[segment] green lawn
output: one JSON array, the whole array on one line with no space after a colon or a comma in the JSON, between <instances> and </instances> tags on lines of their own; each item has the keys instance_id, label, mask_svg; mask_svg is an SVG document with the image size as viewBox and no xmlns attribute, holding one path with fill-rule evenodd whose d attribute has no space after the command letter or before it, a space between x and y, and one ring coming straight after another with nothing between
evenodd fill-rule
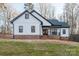
<instances>
[{"instance_id":1,"label":"green lawn","mask_svg":"<svg viewBox=\"0 0 79 59\"><path fill-rule=\"evenodd\" d=\"M68 56L71 55L79 55L79 46L74 46L62 44L58 44L45 42L44 43L38 42L40 43L36 42L29 42L31 43L27 42L23 42L11 41L0 41L0 55L8 55L12 56L10 55L17 56L15 55L20 56L18 55L25 56L29 56L27 55L32 56L50 56L55 55L56 56L61 55L59 56L64 55L62 56L66 55Z\"/></svg>"}]
</instances>

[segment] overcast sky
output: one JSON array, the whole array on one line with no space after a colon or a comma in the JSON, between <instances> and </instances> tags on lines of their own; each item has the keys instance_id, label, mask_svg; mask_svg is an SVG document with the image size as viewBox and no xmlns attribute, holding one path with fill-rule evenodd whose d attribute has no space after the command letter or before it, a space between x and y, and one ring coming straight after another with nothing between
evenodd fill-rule
<instances>
[{"instance_id":1,"label":"overcast sky","mask_svg":"<svg viewBox=\"0 0 79 59\"><path fill-rule=\"evenodd\" d=\"M64 3L53 3L51 4L56 7L55 8L56 13L55 13L57 17L59 14L62 14L63 10ZM16 10L19 12L23 12L24 10L24 4L22 3L12 3L11 6ZM35 10L39 11L38 10L38 4L34 4Z\"/></svg>"}]
</instances>

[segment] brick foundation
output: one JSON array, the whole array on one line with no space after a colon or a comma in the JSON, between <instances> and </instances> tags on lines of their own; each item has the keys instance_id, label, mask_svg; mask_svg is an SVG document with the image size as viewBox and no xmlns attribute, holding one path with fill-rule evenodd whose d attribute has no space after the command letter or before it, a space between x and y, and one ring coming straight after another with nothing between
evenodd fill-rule
<instances>
[{"instance_id":1,"label":"brick foundation","mask_svg":"<svg viewBox=\"0 0 79 59\"><path fill-rule=\"evenodd\" d=\"M61 37L56 35L53 35L49 36L49 39L54 39L59 40L60 38Z\"/></svg>"},{"instance_id":2,"label":"brick foundation","mask_svg":"<svg viewBox=\"0 0 79 59\"><path fill-rule=\"evenodd\" d=\"M68 36L67 38L58 36L49 36L45 35L47 36L43 35L44 36L36 35L14 35L14 39L42 39L40 40L45 39L49 39L62 40L69 40ZM13 39L13 35L9 34L0 34L0 40L1 38L4 39Z\"/></svg>"},{"instance_id":3,"label":"brick foundation","mask_svg":"<svg viewBox=\"0 0 79 59\"><path fill-rule=\"evenodd\" d=\"M69 40L69 38L67 37L60 37L60 40Z\"/></svg>"},{"instance_id":4,"label":"brick foundation","mask_svg":"<svg viewBox=\"0 0 79 59\"><path fill-rule=\"evenodd\" d=\"M12 39L13 37L13 35L9 34L0 34L0 38L5 39Z\"/></svg>"},{"instance_id":5,"label":"brick foundation","mask_svg":"<svg viewBox=\"0 0 79 59\"><path fill-rule=\"evenodd\" d=\"M40 39L41 37L42 36L36 35L14 35L14 39Z\"/></svg>"}]
</instances>

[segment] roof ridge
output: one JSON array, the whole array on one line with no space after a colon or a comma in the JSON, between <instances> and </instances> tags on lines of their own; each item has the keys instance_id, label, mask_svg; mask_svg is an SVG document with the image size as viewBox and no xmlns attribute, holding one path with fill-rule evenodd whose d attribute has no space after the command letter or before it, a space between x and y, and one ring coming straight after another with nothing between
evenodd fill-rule
<instances>
[{"instance_id":1,"label":"roof ridge","mask_svg":"<svg viewBox=\"0 0 79 59\"><path fill-rule=\"evenodd\" d=\"M35 12L36 13L48 22L52 25L54 25L52 23L48 21L48 20L35 10L34 9L31 13Z\"/></svg>"},{"instance_id":2,"label":"roof ridge","mask_svg":"<svg viewBox=\"0 0 79 59\"><path fill-rule=\"evenodd\" d=\"M26 10L24 11L17 16L12 20L11 19L11 23L12 23L18 18L24 14L26 12L27 12L33 16L34 18L38 19L41 23L42 24L43 24L41 20L40 20L32 14L32 10L30 13L28 10Z\"/></svg>"}]
</instances>

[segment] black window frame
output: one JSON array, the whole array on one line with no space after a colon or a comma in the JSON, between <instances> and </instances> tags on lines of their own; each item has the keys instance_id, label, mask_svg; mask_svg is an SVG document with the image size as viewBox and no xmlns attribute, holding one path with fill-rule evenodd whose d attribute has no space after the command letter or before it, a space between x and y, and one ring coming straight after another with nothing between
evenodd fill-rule
<instances>
[{"instance_id":1,"label":"black window frame","mask_svg":"<svg viewBox=\"0 0 79 59\"><path fill-rule=\"evenodd\" d=\"M19 26L19 33L23 33L23 26Z\"/></svg>"},{"instance_id":2,"label":"black window frame","mask_svg":"<svg viewBox=\"0 0 79 59\"><path fill-rule=\"evenodd\" d=\"M25 19L29 19L29 14L27 14L29 13L25 14Z\"/></svg>"},{"instance_id":3,"label":"black window frame","mask_svg":"<svg viewBox=\"0 0 79 59\"><path fill-rule=\"evenodd\" d=\"M31 33L35 33L35 26L31 26Z\"/></svg>"},{"instance_id":4,"label":"black window frame","mask_svg":"<svg viewBox=\"0 0 79 59\"><path fill-rule=\"evenodd\" d=\"M63 29L63 34L66 34L66 29Z\"/></svg>"}]
</instances>

